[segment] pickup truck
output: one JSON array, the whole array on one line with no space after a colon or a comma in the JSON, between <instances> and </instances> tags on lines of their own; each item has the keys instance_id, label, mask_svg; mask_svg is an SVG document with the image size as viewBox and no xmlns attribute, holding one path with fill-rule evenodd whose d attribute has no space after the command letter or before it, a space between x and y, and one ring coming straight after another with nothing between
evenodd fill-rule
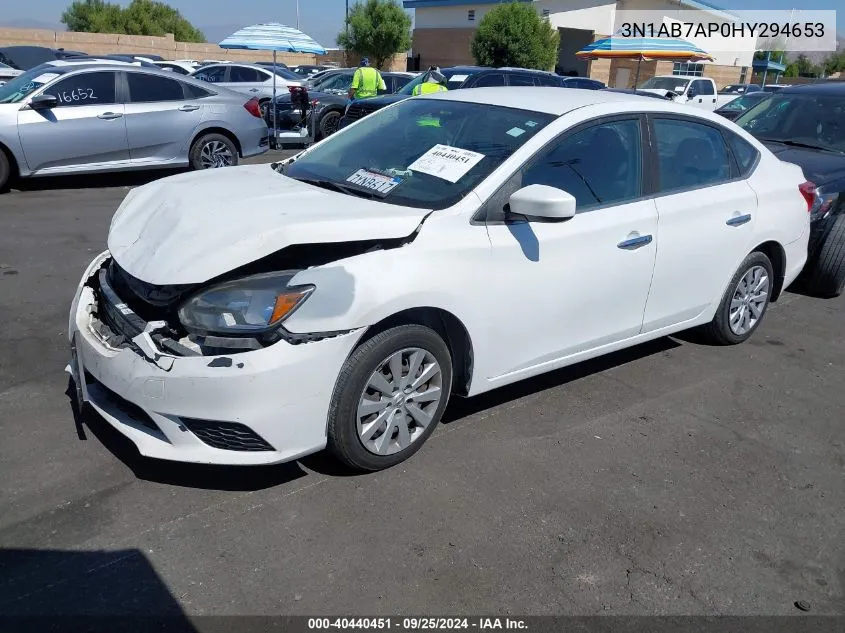
<instances>
[{"instance_id":1,"label":"pickup truck","mask_svg":"<svg viewBox=\"0 0 845 633\"><path fill-rule=\"evenodd\" d=\"M719 95L713 79L705 77L678 75L669 75L667 76L656 76L649 79L640 86L639 90L650 92L664 97L678 103L686 103L692 106L712 111L741 96L737 94L731 94Z\"/></svg>"}]
</instances>

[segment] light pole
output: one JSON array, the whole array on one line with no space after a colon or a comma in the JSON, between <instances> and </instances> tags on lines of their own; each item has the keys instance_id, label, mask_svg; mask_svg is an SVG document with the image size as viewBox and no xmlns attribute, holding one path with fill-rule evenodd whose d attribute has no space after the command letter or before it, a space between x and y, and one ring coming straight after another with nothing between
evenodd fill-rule
<instances>
[{"instance_id":1,"label":"light pole","mask_svg":"<svg viewBox=\"0 0 845 633\"><path fill-rule=\"evenodd\" d=\"M299 0L296 0L296 28L300 30L300 17L299 4Z\"/></svg>"}]
</instances>

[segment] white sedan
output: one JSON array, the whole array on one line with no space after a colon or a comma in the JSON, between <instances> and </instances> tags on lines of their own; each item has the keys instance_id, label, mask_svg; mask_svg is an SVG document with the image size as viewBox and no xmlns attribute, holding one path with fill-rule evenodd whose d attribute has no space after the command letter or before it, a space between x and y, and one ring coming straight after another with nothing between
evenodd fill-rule
<instances>
[{"instance_id":1,"label":"white sedan","mask_svg":"<svg viewBox=\"0 0 845 633\"><path fill-rule=\"evenodd\" d=\"M377 470L405 461L432 434L452 394L472 396L580 361L697 326L718 344L740 344L759 327L767 308L798 275L807 258L810 190L799 167L779 161L759 141L717 115L630 94L547 88L479 88L408 99L378 111L283 163L177 175L131 190L113 218L106 251L96 258L82 276L70 313L71 363L79 402L87 402L149 457L190 462L247 465L290 461L326 447L356 469Z\"/></svg>"}]
</instances>

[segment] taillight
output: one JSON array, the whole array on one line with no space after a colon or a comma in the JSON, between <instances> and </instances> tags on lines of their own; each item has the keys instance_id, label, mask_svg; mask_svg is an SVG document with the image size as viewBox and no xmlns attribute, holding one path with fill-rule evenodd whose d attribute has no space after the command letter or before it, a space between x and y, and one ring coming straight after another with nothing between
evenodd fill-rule
<instances>
[{"instance_id":1,"label":"taillight","mask_svg":"<svg viewBox=\"0 0 845 633\"><path fill-rule=\"evenodd\" d=\"M261 109L259 103L259 99L256 97L254 97L244 104L244 107L249 113L258 118L263 118L262 116Z\"/></svg>"},{"instance_id":2,"label":"taillight","mask_svg":"<svg viewBox=\"0 0 845 633\"><path fill-rule=\"evenodd\" d=\"M808 181L799 185L799 190L807 204L807 210L809 213L812 209L816 199L816 185L813 183Z\"/></svg>"}]
</instances>

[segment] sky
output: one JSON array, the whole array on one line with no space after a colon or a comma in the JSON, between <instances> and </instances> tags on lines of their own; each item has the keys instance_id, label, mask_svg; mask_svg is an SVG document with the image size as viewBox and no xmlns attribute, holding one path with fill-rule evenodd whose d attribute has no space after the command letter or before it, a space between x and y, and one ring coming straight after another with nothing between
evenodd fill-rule
<instances>
[{"instance_id":1,"label":"sky","mask_svg":"<svg viewBox=\"0 0 845 633\"><path fill-rule=\"evenodd\" d=\"M296 25L296 0L168 0L168 4L179 10L186 18L203 31L210 42L218 41L241 27L262 22L279 22L292 26ZM41 28L63 29L60 20L62 11L70 4L70 0L37 0L26 2L19 0L0 0L0 25ZM346 0L299 0L300 14L300 28L326 47L334 47L336 36L343 27ZM838 9L837 22L839 34L845 34L845 7L840 0L811 0L806 5L795 0L710 0L711 4L733 10L789 9L793 8L814 9ZM128 4L129 0L116 0L120 4Z\"/></svg>"}]
</instances>

